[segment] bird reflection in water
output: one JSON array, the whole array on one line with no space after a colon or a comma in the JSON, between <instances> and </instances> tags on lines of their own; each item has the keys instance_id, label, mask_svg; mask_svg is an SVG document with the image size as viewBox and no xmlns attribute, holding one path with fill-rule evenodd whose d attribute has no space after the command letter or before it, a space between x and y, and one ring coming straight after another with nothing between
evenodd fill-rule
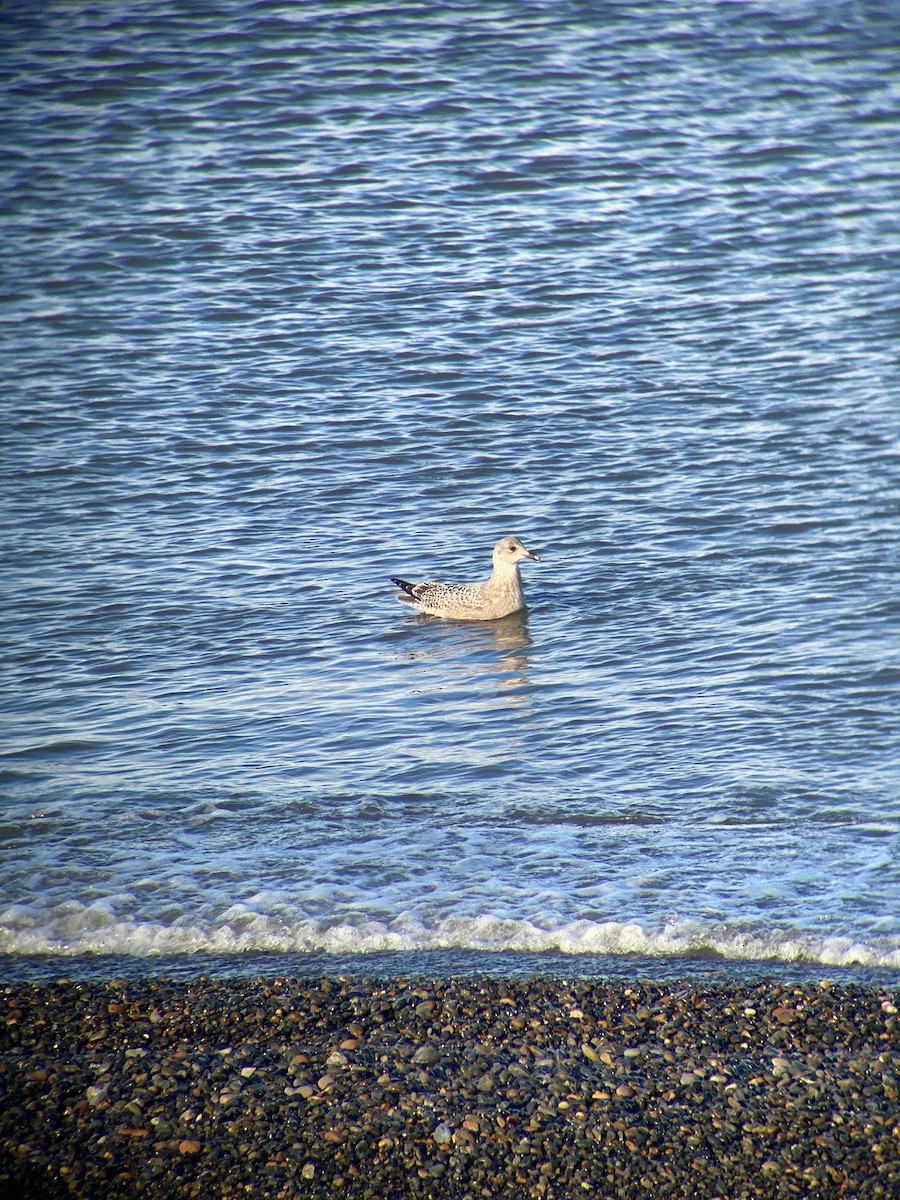
<instances>
[{"instance_id":1,"label":"bird reflection in water","mask_svg":"<svg viewBox=\"0 0 900 1200\"><path fill-rule=\"evenodd\" d=\"M414 617L414 624L440 629L441 643L439 648L433 645L427 650L418 650L409 656L415 659L447 660L452 649L458 668L465 659L465 669L469 675L498 674L497 685L504 688L516 688L526 685L529 662L528 648L533 644L528 632L526 611L522 610L495 621L455 621L451 623L426 615ZM491 651L497 655L495 662L485 661L485 651Z\"/></svg>"}]
</instances>

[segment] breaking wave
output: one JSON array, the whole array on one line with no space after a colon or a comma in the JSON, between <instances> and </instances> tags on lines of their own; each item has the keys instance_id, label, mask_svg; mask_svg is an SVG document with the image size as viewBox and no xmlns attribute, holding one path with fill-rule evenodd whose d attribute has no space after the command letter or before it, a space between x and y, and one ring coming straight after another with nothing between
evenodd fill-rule
<instances>
[{"instance_id":1,"label":"breaking wave","mask_svg":"<svg viewBox=\"0 0 900 1200\"><path fill-rule=\"evenodd\" d=\"M387 921L365 918L318 920L305 918L290 922L236 905L211 922L181 917L170 923L119 917L108 903L87 905L69 901L60 911L38 915L19 905L0 913L0 954L69 956L107 954L141 957L201 954L284 953L355 954L447 950L486 951L497 953L554 953L568 955L624 955L819 964L830 966L900 967L900 938L884 937L863 941L856 938L783 929L747 931L724 924L689 920L671 922L656 932L635 923L580 921L542 926L526 919L457 916L425 922L403 914Z\"/></svg>"}]
</instances>

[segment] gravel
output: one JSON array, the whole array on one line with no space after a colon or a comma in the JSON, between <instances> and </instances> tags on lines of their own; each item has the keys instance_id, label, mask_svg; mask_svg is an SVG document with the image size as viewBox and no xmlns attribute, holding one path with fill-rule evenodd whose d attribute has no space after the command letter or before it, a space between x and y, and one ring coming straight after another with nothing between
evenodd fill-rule
<instances>
[{"instance_id":1,"label":"gravel","mask_svg":"<svg viewBox=\"0 0 900 1200\"><path fill-rule=\"evenodd\" d=\"M900 994L866 986L639 983L534 979L200 980L0 985L4 1029L0 1039L0 1196L23 1200L38 1197L282 1198L317 1197L466 1200L501 1197L701 1198L798 1197L900 1197Z\"/></svg>"}]
</instances>

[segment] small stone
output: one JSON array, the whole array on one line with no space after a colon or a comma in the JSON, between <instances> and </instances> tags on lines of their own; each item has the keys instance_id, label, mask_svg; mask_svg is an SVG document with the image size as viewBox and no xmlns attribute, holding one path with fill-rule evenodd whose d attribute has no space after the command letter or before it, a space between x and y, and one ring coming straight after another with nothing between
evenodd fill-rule
<instances>
[{"instance_id":1,"label":"small stone","mask_svg":"<svg viewBox=\"0 0 900 1200\"><path fill-rule=\"evenodd\" d=\"M192 1155L198 1153L202 1147L199 1141L191 1139L186 1139L179 1142L178 1149L181 1154L188 1155Z\"/></svg>"},{"instance_id":2,"label":"small stone","mask_svg":"<svg viewBox=\"0 0 900 1200\"><path fill-rule=\"evenodd\" d=\"M449 1126L446 1123L442 1122L437 1125L432 1135L434 1140L437 1145L445 1145L451 1142L453 1134Z\"/></svg>"},{"instance_id":3,"label":"small stone","mask_svg":"<svg viewBox=\"0 0 900 1200\"><path fill-rule=\"evenodd\" d=\"M411 1061L416 1064L423 1065L427 1065L436 1062L439 1056L437 1051L430 1045L426 1044L418 1048L413 1055Z\"/></svg>"},{"instance_id":4,"label":"small stone","mask_svg":"<svg viewBox=\"0 0 900 1200\"><path fill-rule=\"evenodd\" d=\"M336 1050L330 1053L326 1060L326 1065L330 1067L342 1067L348 1065L348 1058L343 1052Z\"/></svg>"},{"instance_id":5,"label":"small stone","mask_svg":"<svg viewBox=\"0 0 900 1200\"><path fill-rule=\"evenodd\" d=\"M89 1086L86 1090L85 1096L88 1104L92 1107L96 1107L102 1102L106 1095L108 1090L108 1083L103 1085Z\"/></svg>"},{"instance_id":6,"label":"small stone","mask_svg":"<svg viewBox=\"0 0 900 1200\"><path fill-rule=\"evenodd\" d=\"M627 1084L619 1084L615 1090L615 1094L621 1098L631 1098L636 1094L633 1088Z\"/></svg>"},{"instance_id":7,"label":"small stone","mask_svg":"<svg viewBox=\"0 0 900 1200\"><path fill-rule=\"evenodd\" d=\"M486 1073L477 1080L476 1087L479 1092L485 1093L495 1090L496 1082L492 1073Z\"/></svg>"},{"instance_id":8,"label":"small stone","mask_svg":"<svg viewBox=\"0 0 900 1200\"><path fill-rule=\"evenodd\" d=\"M593 1047L586 1043L581 1045L582 1052L589 1062L596 1063L600 1061L600 1055Z\"/></svg>"},{"instance_id":9,"label":"small stone","mask_svg":"<svg viewBox=\"0 0 900 1200\"><path fill-rule=\"evenodd\" d=\"M316 1170L315 1164L308 1160L301 1169L301 1177L307 1180L314 1178Z\"/></svg>"}]
</instances>

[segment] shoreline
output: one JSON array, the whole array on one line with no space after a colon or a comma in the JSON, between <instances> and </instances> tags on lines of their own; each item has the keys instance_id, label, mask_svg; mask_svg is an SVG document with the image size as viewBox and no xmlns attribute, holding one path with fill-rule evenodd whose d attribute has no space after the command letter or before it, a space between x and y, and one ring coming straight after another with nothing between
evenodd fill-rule
<instances>
[{"instance_id":1,"label":"shoreline","mask_svg":"<svg viewBox=\"0 0 900 1200\"><path fill-rule=\"evenodd\" d=\"M526 1197L885 1197L900 1194L900 992L866 985L489 978L298 979L274 977L0 984L4 1016L0 1057L0 1197L313 1197L463 1198Z\"/></svg>"},{"instance_id":2,"label":"shoreline","mask_svg":"<svg viewBox=\"0 0 900 1200\"><path fill-rule=\"evenodd\" d=\"M900 960L889 965L856 961L843 963L804 959L733 959L710 955L667 956L460 949L330 953L243 950L231 953L154 954L150 955L85 953L47 954L0 953L0 986L9 983L53 983L61 978L105 984L109 979L135 982L166 979L186 982L199 978L257 979L268 978L315 979L319 978L368 979L488 977L502 980L547 979L580 979L586 981L635 980L668 983L676 979L699 986L710 984L750 985L762 982L817 985L824 978L834 985L860 985L886 989L900 988Z\"/></svg>"}]
</instances>

